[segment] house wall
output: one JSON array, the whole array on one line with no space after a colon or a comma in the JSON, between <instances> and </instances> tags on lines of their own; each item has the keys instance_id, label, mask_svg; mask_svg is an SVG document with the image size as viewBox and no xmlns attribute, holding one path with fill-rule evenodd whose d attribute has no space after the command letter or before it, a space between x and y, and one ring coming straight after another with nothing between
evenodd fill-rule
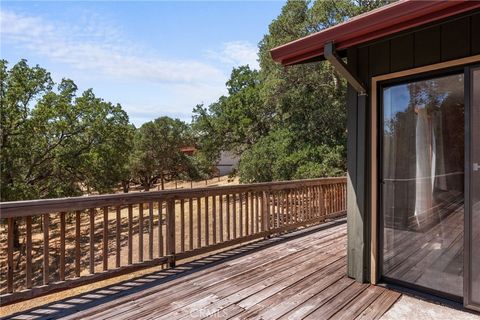
<instances>
[{"instance_id":1,"label":"house wall","mask_svg":"<svg viewBox=\"0 0 480 320\"><path fill-rule=\"evenodd\" d=\"M232 153L228 151L222 151L221 153L219 162L217 164L217 169L220 176L227 175L231 173L232 171L238 167L239 157Z\"/></svg>"},{"instance_id":2,"label":"house wall","mask_svg":"<svg viewBox=\"0 0 480 320\"><path fill-rule=\"evenodd\" d=\"M368 87L369 91L372 78L376 76L452 60L480 54L480 11L473 12L405 32L371 43L347 49L347 62L351 71ZM371 96L358 96L356 91L349 85L347 94L348 118L347 122L348 136L348 200L348 275L362 282L370 281L370 259L371 221L370 216L372 208L371 194L372 186L376 187L376 183L372 184L371 179L371 110Z\"/></svg>"}]
</instances>

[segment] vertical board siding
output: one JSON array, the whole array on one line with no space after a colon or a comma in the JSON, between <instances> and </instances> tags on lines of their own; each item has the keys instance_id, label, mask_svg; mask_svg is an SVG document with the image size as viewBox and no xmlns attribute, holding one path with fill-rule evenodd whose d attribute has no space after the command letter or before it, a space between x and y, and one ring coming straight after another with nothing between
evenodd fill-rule
<instances>
[{"instance_id":1,"label":"vertical board siding","mask_svg":"<svg viewBox=\"0 0 480 320\"><path fill-rule=\"evenodd\" d=\"M469 55L470 49L469 40L470 42L470 32L469 27L470 23L469 19L461 18L441 25L441 60L446 61L464 57ZM477 37L480 36L477 31Z\"/></svg>"},{"instance_id":2,"label":"vertical board siding","mask_svg":"<svg viewBox=\"0 0 480 320\"><path fill-rule=\"evenodd\" d=\"M478 33L478 30L480 30L480 13L471 16L470 19L470 53L471 55L480 54L480 37Z\"/></svg>"},{"instance_id":3,"label":"vertical board siding","mask_svg":"<svg viewBox=\"0 0 480 320\"><path fill-rule=\"evenodd\" d=\"M415 67L423 66L425 65L437 63L441 61L441 26L430 27L430 28L418 31L414 35L415 38L414 47Z\"/></svg>"},{"instance_id":4,"label":"vertical board siding","mask_svg":"<svg viewBox=\"0 0 480 320\"><path fill-rule=\"evenodd\" d=\"M374 44L369 47L369 62L368 72L370 77L390 72L390 41L383 41Z\"/></svg>"}]
</instances>

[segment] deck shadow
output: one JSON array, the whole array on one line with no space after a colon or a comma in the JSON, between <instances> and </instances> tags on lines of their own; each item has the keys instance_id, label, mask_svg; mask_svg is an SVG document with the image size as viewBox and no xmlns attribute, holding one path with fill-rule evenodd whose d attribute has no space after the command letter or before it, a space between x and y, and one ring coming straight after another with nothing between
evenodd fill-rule
<instances>
[{"instance_id":1,"label":"deck shadow","mask_svg":"<svg viewBox=\"0 0 480 320\"><path fill-rule=\"evenodd\" d=\"M105 304L110 303L113 305L105 307L114 307L114 300L138 293L186 276L244 256L294 239L299 238L336 226L341 225L346 223L346 219L342 218L319 225L265 239L260 240L225 251L207 256L178 266L176 268L163 270L144 275L104 287L27 310L12 314L0 319L54 319L71 316L78 312L88 312L89 309Z\"/></svg>"}]
</instances>

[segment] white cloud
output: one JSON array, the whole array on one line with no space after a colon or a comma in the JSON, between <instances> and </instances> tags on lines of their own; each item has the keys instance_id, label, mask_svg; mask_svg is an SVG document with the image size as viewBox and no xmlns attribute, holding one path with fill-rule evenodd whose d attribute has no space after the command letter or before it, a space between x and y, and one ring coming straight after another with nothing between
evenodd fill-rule
<instances>
[{"instance_id":1,"label":"white cloud","mask_svg":"<svg viewBox=\"0 0 480 320\"><path fill-rule=\"evenodd\" d=\"M142 47L128 39L124 38L121 26L105 17L97 15L93 12L79 13L78 18L72 23L59 20L52 20L37 16L31 16L12 11L0 9L0 31L1 45L22 49L27 59L30 55L44 57L53 63L49 68L57 81L66 76L70 77L82 88L94 87L95 93L109 101L122 104L123 108L129 113L131 121L138 125L162 115L177 116L187 121L191 119L191 111L195 105L201 103L210 104L226 93L225 82L228 78L229 69L234 66L248 64L253 68L258 68L257 47L246 41L234 41L221 44L219 51L207 51L210 62L194 59L168 59L149 48Z\"/></svg>"},{"instance_id":2,"label":"white cloud","mask_svg":"<svg viewBox=\"0 0 480 320\"><path fill-rule=\"evenodd\" d=\"M223 63L232 65L236 66L248 64L251 68L258 69L259 67L257 54L258 50L256 46L246 41L232 41L224 43L219 51L215 51L211 50L207 51L207 56L213 59L219 60Z\"/></svg>"},{"instance_id":3,"label":"white cloud","mask_svg":"<svg viewBox=\"0 0 480 320\"><path fill-rule=\"evenodd\" d=\"M121 38L116 29L99 21L86 21L80 26L70 26L52 23L41 18L22 15L10 11L0 10L0 25L2 42L22 47L42 55L54 61L68 64L79 70L87 70L97 72L118 79L132 78L163 83L204 81L208 79L219 81L223 81L224 75L218 68L195 60L181 60L167 59L151 54L147 54L133 50L135 46Z\"/></svg>"}]
</instances>

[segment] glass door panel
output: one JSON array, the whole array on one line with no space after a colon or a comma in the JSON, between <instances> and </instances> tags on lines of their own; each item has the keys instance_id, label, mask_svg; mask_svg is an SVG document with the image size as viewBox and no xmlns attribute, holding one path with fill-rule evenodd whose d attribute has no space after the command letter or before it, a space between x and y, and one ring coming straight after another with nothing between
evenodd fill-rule
<instances>
[{"instance_id":1,"label":"glass door panel","mask_svg":"<svg viewBox=\"0 0 480 320\"><path fill-rule=\"evenodd\" d=\"M383 134L381 136L381 193L383 233L382 246L382 278L403 284L421 288L450 297L459 298L463 296L464 207L465 158L464 153L465 132L464 111L464 73L382 87Z\"/></svg>"}]
</instances>

